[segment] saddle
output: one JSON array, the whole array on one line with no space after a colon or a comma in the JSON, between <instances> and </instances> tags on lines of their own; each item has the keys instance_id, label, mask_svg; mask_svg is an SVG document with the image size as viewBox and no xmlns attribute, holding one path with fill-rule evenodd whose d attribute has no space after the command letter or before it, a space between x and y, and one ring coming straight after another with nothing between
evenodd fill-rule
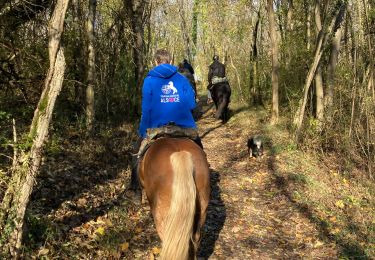
<instances>
[{"instance_id":1,"label":"saddle","mask_svg":"<svg viewBox=\"0 0 375 260\"><path fill-rule=\"evenodd\" d=\"M158 139L163 137L182 138L186 138L190 139L194 141L195 140L199 137L198 131L196 129L192 128L183 128L172 124L168 124L159 128L155 128L147 129L147 138L143 139L138 152L137 157L138 159L142 157L150 146L154 142Z\"/></svg>"}]
</instances>

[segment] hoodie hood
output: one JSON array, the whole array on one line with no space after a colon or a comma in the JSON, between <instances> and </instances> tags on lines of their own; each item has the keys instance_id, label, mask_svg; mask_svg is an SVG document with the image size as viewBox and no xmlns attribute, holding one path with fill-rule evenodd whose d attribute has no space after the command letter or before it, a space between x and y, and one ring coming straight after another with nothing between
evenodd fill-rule
<instances>
[{"instance_id":1,"label":"hoodie hood","mask_svg":"<svg viewBox=\"0 0 375 260\"><path fill-rule=\"evenodd\" d=\"M154 77L163 78L167 79L174 75L177 71L177 67L174 66L169 64L160 64L152 69L148 74L148 76Z\"/></svg>"}]
</instances>

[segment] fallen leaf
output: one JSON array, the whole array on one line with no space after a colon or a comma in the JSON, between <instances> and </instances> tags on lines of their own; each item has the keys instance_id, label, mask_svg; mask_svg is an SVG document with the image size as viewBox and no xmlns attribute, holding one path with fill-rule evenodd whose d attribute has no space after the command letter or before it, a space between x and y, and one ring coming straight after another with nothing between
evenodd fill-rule
<instances>
[{"instance_id":1,"label":"fallen leaf","mask_svg":"<svg viewBox=\"0 0 375 260\"><path fill-rule=\"evenodd\" d=\"M324 243L318 240L317 240L313 246L315 247L313 248L322 247L320 246L324 245Z\"/></svg>"},{"instance_id":2,"label":"fallen leaf","mask_svg":"<svg viewBox=\"0 0 375 260\"><path fill-rule=\"evenodd\" d=\"M340 229L338 228L336 228L332 230L331 233L334 234L334 235L339 233L340 231Z\"/></svg>"},{"instance_id":3,"label":"fallen leaf","mask_svg":"<svg viewBox=\"0 0 375 260\"><path fill-rule=\"evenodd\" d=\"M123 242L125 243L120 244L120 250L123 252L127 251L129 247L129 243L127 242Z\"/></svg>"},{"instance_id":4,"label":"fallen leaf","mask_svg":"<svg viewBox=\"0 0 375 260\"><path fill-rule=\"evenodd\" d=\"M87 204L87 200L84 198L80 198L79 200L78 198L77 204L80 206L85 206Z\"/></svg>"},{"instance_id":5,"label":"fallen leaf","mask_svg":"<svg viewBox=\"0 0 375 260\"><path fill-rule=\"evenodd\" d=\"M47 255L49 253L49 249L45 248L43 248L39 250L38 255L39 256Z\"/></svg>"},{"instance_id":6,"label":"fallen leaf","mask_svg":"<svg viewBox=\"0 0 375 260\"><path fill-rule=\"evenodd\" d=\"M94 231L95 235L97 233L101 235L104 235L105 232L105 228L104 227L100 227L98 228Z\"/></svg>"},{"instance_id":7,"label":"fallen leaf","mask_svg":"<svg viewBox=\"0 0 375 260\"><path fill-rule=\"evenodd\" d=\"M140 233L144 230L142 228L138 227L135 229L136 234L137 233Z\"/></svg>"},{"instance_id":8,"label":"fallen leaf","mask_svg":"<svg viewBox=\"0 0 375 260\"><path fill-rule=\"evenodd\" d=\"M99 216L96 221L96 224L105 224L105 221L104 221L102 216Z\"/></svg>"},{"instance_id":9,"label":"fallen leaf","mask_svg":"<svg viewBox=\"0 0 375 260\"><path fill-rule=\"evenodd\" d=\"M85 223L83 226L84 229L89 229L90 228L90 224L89 223Z\"/></svg>"},{"instance_id":10,"label":"fallen leaf","mask_svg":"<svg viewBox=\"0 0 375 260\"><path fill-rule=\"evenodd\" d=\"M240 231L240 227L233 227L231 231L235 233L238 233L236 232Z\"/></svg>"},{"instance_id":11,"label":"fallen leaf","mask_svg":"<svg viewBox=\"0 0 375 260\"><path fill-rule=\"evenodd\" d=\"M152 253L155 255L156 255L160 254L161 250L157 247L153 247L152 249Z\"/></svg>"},{"instance_id":12,"label":"fallen leaf","mask_svg":"<svg viewBox=\"0 0 375 260\"><path fill-rule=\"evenodd\" d=\"M113 222L112 224L111 220L107 219L106 218L105 223L108 227L113 227Z\"/></svg>"},{"instance_id":13,"label":"fallen leaf","mask_svg":"<svg viewBox=\"0 0 375 260\"><path fill-rule=\"evenodd\" d=\"M344 202L341 200L337 200L339 201L336 201L335 205L339 208L343 209L345 206Z\"/></svg>"}]
</instances>

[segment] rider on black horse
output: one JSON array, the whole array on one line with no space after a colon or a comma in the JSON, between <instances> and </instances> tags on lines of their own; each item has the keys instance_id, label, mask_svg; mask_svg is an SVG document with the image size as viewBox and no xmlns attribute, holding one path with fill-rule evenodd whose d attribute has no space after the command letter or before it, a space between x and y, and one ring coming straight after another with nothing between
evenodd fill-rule
<instances>
[{"instance_id":1,"label":"rider on black horse","mask_svg":"<svg viewBox=\"0 0 375 260\"><path fill-rule=\"evenodd\" d=\"M179 127L183 129L191 129L194 131L197 127L191 111L195 108L196 104L195 99L195 94L188 80L184 76L177 72L177 68L171 64L171 56L169 52L165 50L157 50L154 57L156 65L148 74L144 81L142 89L142 116L138 132L140 136L134 148L135 152L133 155L133 165L132 169L130 189L139 193L139 185L137 171L140 154L139 149L144 147L145 142L141 143L147 136L148 129L157 129L171 124ZM202 144L198 135L196 135L194 141L202 148Z\"/></svg>"},{"instance_id":2,"label":"rider on black horse","mask_svg":"<svg viewBox=\"0 0 375 260\"><path fill-rule=\"evenodd\" d=\"M208 79L209 84L207 88L208 90L208 98L207 103L211 103L212 101L211 88L216 84L222 82L227 82L225 69L225 65L223 64L219 61L219 56L214 54L213 59L213 63L209 66Z\"/></svg>"}]
</instances>

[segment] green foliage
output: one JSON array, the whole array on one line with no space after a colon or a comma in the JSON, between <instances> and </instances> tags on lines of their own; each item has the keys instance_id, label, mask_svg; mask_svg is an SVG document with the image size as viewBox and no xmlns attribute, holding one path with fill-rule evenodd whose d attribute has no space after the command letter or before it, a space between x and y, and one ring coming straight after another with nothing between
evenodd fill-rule
<instances>
[{"instance_id":1,"label":"green foliage","mask_svg":"<svg viewBox=\"0 0 375 260\"><path fill-rule=\"evenodd\" d=\"M370 10L368 12L369 19L373 20L372 21L372 23L375 19L375 8L370 8Z\"/></svg>"},{"instance_id":2,"label":"green foliage","mask_svg":"<svg viewBox=\"0 0 375 260\"><path fill-rule=\"evenodd\" d=\"M47 107L49 98L48 94L44 95L46 96L43 96L42 100L40 101L38 109L39 109L39 113L41 114L45 114L46 111L45 111Z\"/></svg>"},{"instance_id":3,"label":"green foliage","mask_svg":"<svg viewBox=\"0 0 375 260\"><path fill-rule=\"evenodd\" d=\"M291 180L297 183L304 185L308 184L310 182L308 178L305 174L301 173L290 173L288 177Z\"/></svg>"},{"instance_id":4,"label":"green foliage","mask_svg":"<svg viewBox=\"0 0 375 260\"><path fill-rule=\"evenodd\" d=\"M288 142L290 143L280 144L275 144L272 148L272 153L275 154L279 154L283 152L292 152L297 151L298 148L296 143L292 142Z\"/></svg>"},{"instance_id":5,"label":"green foliage","mask_svg":"<svg viewBox=\"0 0 375 260\"><path fill-rule=\"evenodd\" d=\"M53 156L59 154L61 151L61 145L62 141L61 137L56 134L51 136L50 140L46 146L45 151L49 156Z\"/></svg>"},{"instance_id":6,"label":"green foliage","mask_svg":"<svg viewBox=\"0 0 375 260\"><path fill-rule=\"evenodd\" d=\"M31 213L27 213L26 218L27 235L25 237L25 245L30 249L34 249L38 248L41 242L45 243L49 240L54 239L59 236L58 230L56 228L45 216L35 214Z\"/></svg>"},{"instance_id":7,"label":"green foliage","mask_svg":"<svg viewBox=\"0 0 375 260\"><path fill-rule=\"evenodd\" d=\"M2 121L9 120L11 116L8 112L4 111L1 111L0 109L0 121Z\"/></svg>"}]
</instances>

